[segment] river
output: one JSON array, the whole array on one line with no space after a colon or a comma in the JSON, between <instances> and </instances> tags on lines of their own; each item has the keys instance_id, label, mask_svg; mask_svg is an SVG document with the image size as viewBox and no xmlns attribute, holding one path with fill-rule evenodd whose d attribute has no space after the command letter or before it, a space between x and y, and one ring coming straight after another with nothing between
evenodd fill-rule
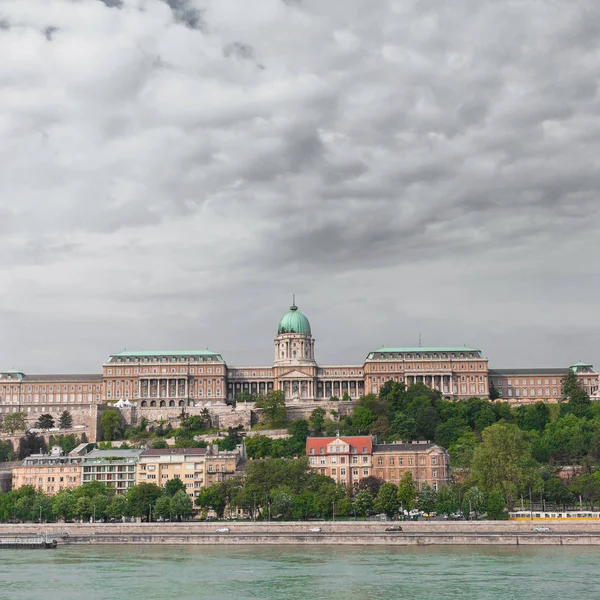
<instances>
[{"instance_id":1,"label":"river","mask_svg":"<svg viewBox=\"0 0 600 600\"><path fill-rule=\"evenodd\" d=\"M298 547L224 546L211 548L194 546L64 546L56 550L0 550L0 600L126 600L180 599L240 600L250 599L273 600L285 599L394 600L446 599L509 600L591 599L600 597L599 549L595 547L487 547L483 548L453 547L394 548L376 547Z\"/></svg>"}]
</instances>

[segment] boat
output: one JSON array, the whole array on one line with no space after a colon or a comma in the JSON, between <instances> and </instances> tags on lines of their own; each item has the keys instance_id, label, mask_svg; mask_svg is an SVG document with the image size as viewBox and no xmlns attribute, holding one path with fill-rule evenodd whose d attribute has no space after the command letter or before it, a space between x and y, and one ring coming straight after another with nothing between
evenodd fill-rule
<instances>
[{"instance_id":1,"label":"boat","mask_svg":"<svg viewBox=\"0 0 600 600\"><path fill-rule=\"evenodd\" d=\"M0 549L52 549L57 547L57 540L53 537L43 535L39 535L34 537L10 537L0 538Z\"/></svg>"}]
</instances>

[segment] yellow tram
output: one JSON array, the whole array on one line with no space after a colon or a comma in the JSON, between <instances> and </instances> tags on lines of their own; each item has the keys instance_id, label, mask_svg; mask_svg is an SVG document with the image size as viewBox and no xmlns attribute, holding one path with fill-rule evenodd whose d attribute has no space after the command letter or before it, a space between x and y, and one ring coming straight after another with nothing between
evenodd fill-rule
<instances>
[{"instance_id":1,"label":"yellow tram","mask_svg":"<svg viewBox=\"0 0 600 600\"><path fill-rule=\"evenodd\" d=\"M522 510L509 512L509 520L522 521L539 521L556 520L573 521L596 520L600 520L600 512L587 510L555 511L550 512L535 510L531 511L522 509Z\"/></svg>"}]
</instances>

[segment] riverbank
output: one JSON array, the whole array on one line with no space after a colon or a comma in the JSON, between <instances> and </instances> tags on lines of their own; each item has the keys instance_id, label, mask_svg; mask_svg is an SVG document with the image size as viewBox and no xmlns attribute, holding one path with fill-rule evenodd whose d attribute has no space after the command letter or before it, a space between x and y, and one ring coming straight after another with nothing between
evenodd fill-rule
<instances>
[{"instance_id":1,"label":"riverbank","mask_svg":"<svg viewBox=\"0 0 600 600\"><path fill-rule=\"evenodd\" d=\"M76 544L207 545L370 545L416 546L439 545L577 545L600 546L600 522L549 521L542 523L536 522L482 521L470 522L446 522L438 521L401 523L403 532L385 532L392 522L244 522L124 523L111 524L97 523L38 524L34 523L16 524L0 524L0 536L27 536L42 534L62 536L58 543L72 545ZM540 527L548 528L548 531L533 531ZM322 531L309 531L316 526ZM227 531L217 532L224 527Z\"/></svg>"}]
</instances>

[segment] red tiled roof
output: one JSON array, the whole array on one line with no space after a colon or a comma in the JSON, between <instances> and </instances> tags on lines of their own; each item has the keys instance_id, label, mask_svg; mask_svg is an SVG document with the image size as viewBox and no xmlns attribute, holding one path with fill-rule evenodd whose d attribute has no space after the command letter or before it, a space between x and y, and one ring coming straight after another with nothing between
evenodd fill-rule
<instances>
[{"instance_id":1,"label":"red tiled roof","mask_svg":"<svg viewBox=\"0 0 600 600\"><path fill-rule=\"evenodd\" d=\"M356 453L362 453L364 448L366 448L369 455L372 451L372 440L370 436L339 436L339 438L335 437L308 437L306 443L306 454L309 455L312 448L314 451L314 455L321 454L321 447L323 450L323 454L327 453L327 445L338 439L350 445L352 452L352 448L356 448Z\"/></svg>"}]
</instances>

